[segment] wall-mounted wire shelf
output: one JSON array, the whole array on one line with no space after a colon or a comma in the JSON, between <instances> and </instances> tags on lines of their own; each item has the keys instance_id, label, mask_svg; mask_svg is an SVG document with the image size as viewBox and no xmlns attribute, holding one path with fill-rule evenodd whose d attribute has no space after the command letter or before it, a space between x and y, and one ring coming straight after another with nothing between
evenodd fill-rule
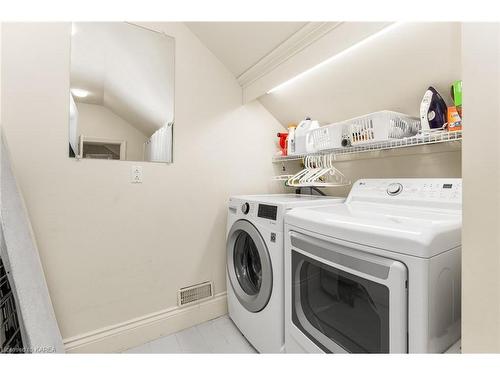
<instances>
[{"instance_id":1,"label":"wall-mounted wire shelf","mask_svg":"<svg viewBox=\"0 0 500 375\"><path fill-rule=\"evenodd\" d=\"M319 155L330 154L337 155L356 154L376 151L410 147L417 146L437 144L441 143L462 141L462 131L438 131L419 134L414 136L400 139L393 139L386 141L363 145L357 146L336 148L332 149L324 150L315 153L284 156L273 156L273 162L297 161L302 159L309 155Z\"/></svg>"}]
</instances>

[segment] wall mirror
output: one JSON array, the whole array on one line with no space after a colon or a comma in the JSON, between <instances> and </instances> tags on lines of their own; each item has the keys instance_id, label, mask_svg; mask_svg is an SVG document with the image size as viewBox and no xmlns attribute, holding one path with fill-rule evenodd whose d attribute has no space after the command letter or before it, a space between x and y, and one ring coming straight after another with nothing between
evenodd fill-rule
<instances>
[{"instance_id":1,"label":"wall mirror","mask_svg":"<svg viewBox=\"0 0 500 375\"><path fill-rule=\"evenodd\" d=\"M71 62L69 103L69 156L79 158L161 162L172 163L174 109L174 85L175 41L172 37L131 24L115 22L83 22L72 24L71 39Z\"/></svg>"}]
</instances>

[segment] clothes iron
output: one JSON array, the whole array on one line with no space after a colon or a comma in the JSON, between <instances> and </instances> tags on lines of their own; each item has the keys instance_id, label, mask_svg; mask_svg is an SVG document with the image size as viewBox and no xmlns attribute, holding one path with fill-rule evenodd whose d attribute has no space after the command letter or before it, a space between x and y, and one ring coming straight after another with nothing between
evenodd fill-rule
<instances>
[{"instance_id":1,"label":"clothes iron","mask_svg":"<svg viewBox=\"0 0 500 375\"><path fill-rule=\"evenodd\" d=\"M421 103L420 109L421 131L425 132L444 129L447 122L447 105L437 90L430 86L425 93Z\"/></svg>"}]
</instances>

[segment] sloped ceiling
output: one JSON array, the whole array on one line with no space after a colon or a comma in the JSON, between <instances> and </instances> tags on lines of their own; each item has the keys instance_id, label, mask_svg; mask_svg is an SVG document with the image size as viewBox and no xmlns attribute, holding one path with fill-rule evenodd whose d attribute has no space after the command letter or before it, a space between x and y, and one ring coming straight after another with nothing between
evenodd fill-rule
<instances>
[{"instance_id":1,"label":"sloped ceiling","mask_svg":"<svg viewBox=\"0 0 500 375\"><path fill-rule=\"evenodd\" d=\"M330 123L385 109L399 111L418 116L421 98L429 85L435 86L450 104L449 87L453 81L461 78L461 28L459 23L440 22L436 23L400 23L389 31L355 48L280 90L267 94L262 89L257 99L285 126L289 123L297 123L307 115L324 123ZM291 41L307 35L305 31L316 23L259 23L189 23L188 26L199 38L239 80L257 66L280 48L291 45ZM333 55L317 56L309 52L324 45L326 40L337 45L339 49L334 55L387 27L390 23L334 22L324 25L327 31L306 45L298 43L302 51L281 60L279 65L271 66L272 74L284 76L274 86L308 69L306 65L313 66ZM301 63L291 61L298 59L305 63L306 69L289 73Z\"/></svg>"},{"instance_id":2,"label":"sloped ceiling","mask_svg":"<svg viewBox=\"0 0 500 375\"><path fill-rule=\"evenodd\" d=\"M459 23L406 23L400 24L375 39L371 40L305 75L281 89L259 97L260 102L285 126L290 123L297 123L307 116L326 124L343 120L381 110L392 110L418 116L421 99L428 86L432 85L438 90L449 105L451 104L450 87L454 80L461 79L461 27Z\"/></svg>"},{"instance_id":3,"label":"sloped ceiling","mask_svg":"<svg viewBox=\"0 0 500 375\"><path fill-rule=\"evenodd\" d=\"M238 77L299 30L306 25L306 22L186 22L188 27L236 77Z\"/></svg>"},{"instance_id":4,"label":"sloped ceiling","mask_svg":"<svg viewBox=\"0 0 500 375\"><path fill-rule=\"evenodd\" d=\"M174 103L174 67L175 55L173 38L126 23L104 23L86 22L73 24L71 51L71 87L87 90L90 94L84 98L75 98L76 102L103 105L148 136L173 119Z\"/></svg>"}]
</instances>

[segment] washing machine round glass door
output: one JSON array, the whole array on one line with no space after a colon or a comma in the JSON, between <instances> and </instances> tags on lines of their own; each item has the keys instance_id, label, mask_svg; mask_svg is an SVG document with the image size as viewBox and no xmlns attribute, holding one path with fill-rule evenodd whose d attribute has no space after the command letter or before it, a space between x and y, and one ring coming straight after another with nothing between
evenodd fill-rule
<instances>
[{"instance_id":1,"label":"washing machine round glass door","mask_svg":"<svg viewBox=\"0 0 500 375\"><path fill-rule=\"evenodd\" d=\"M234 292L240 303L250 312L259 312L266 306L270 298L272 291L272 266L268 250L264 240L255 226L248 221L244 220L240 220L234 223L228 235L227 242L227 270L230 282Z\"/></svg>"}]
</instances>

